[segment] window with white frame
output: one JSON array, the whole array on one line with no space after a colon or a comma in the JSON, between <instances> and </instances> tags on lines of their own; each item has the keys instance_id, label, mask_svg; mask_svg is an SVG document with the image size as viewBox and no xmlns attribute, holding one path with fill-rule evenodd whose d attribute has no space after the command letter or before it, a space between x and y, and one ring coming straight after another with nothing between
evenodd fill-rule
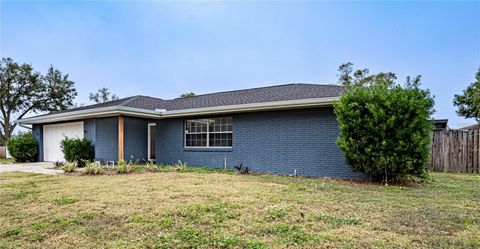
<instances>
[{"instance_id":1,"label":"window with white frame","mask_svg":"<svg viewBox=\"0 0 480 249\"><path fill-rule=\"evenodd\" d=\"M232 117L220 117L222 118L201 119L187 120L185 123L185 147L232 147Z\"/></svg>"}]
</instances>

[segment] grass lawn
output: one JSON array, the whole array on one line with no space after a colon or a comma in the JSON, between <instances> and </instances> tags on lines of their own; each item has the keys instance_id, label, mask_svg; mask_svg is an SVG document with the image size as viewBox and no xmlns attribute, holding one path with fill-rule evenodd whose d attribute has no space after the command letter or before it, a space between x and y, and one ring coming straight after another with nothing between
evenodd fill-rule
<instances>
[{"instance_id":1,"label":"grass lawn","mask_svg":"<svg viewBox=\"0 0 480 249\"><path fill-rule=\"evenodd\" d=\"M265 175L245 175L214 173L192 173L163 172L153 173L119 175L83 176L65 175L51 176L22 173L0 173L0 248L20 247L25 248L105 248L279 248L291 247L312 248L338 247L365 248L420 247L451 248L480 248L480 175L452 174L432 174L433 181L423 186L414 187L380 186L331 180L296 178Z\"/></svg>"},{"instance_id":2,"label":"grass lawn","mask_svg":"<svg viewBox=\"0 0 480 249\"><path fill-rule=\"evenodd\" d=\"M0 158L0 165L3 164L12 164L15 160L16 159L10 158L6 159L2 158Z\"/></svg>"}]
</instances>

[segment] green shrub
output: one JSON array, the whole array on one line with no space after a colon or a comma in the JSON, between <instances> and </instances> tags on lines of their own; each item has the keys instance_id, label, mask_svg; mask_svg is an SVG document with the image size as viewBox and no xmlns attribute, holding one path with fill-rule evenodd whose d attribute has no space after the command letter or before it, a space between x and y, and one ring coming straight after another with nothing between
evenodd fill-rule
<instances>
[{"instance_id":1,"label":"green shrub","mask_svg":"<svg viewBox=\"0 0 480 249\"><path fill-rule=\"evenodd\" d=\"M129 163L127 163L123 160L119 160L118 162L117 173L120 174L126 174L131 172L132 170L131 164Z\"/></svg>"},{"instance_id":2,"label":"green shrub","mask_svg":"<svg viewBox=\"0 0 480 249\"><path fill-rule=\"evenodd\" d=\"M74 161L75 162L68 162L68 161L64 163L62 167L62 171L63 169L65 173L70 173L75 172L78 166L78 163Z\"/></svg>"},{"instance_id":3,"label":"green shrub","mask_svg":"<svg viewBox=\"0 0 480 249\"><path fill-rule=\"evenodd\" d=\"M81 139L77 138L73 139L69 138L65 138L65 139L61 141L61 147L66 161L77 162L79 166L85 166L86 162L94 160L94 150L91 141L85 138Z\"/></svg>"},{"instance_id":4,"label":"green shrub","mask_svg":"<svg viewBox=\"0 0 480 249\"><path fill-rule=\"evenodd\" d=\"M7 143L7 147L10 154L17 162L27 162L34 161L37 154L37 145L35 140L31 132L21 133L9 139Z\"/></svg>"},{"instance_id":5,"label":"green shrub","mask_svg":"<svg viewBox=\"0 0 480 249\"><path fill-rule=\"evenodd\" d=\"M95 175L102 174L104 171L102 167L98 161L93 161L95 162L90 162L86 164L85 171L86 174L91 175Z\"/></svg>"},{"instance_id":6,"label":"green shrub","mask_svg":"<svg viewBox=\"0 0 480 249\"><path fill-rule=\"evenodd\" d=\"M251 168L242 164L244 163L241 163L239 164L233 168L237 169L240 174L249 174L251 169L249 169Z\"/></svg>"},{"instance_id":7,"label":"green shrub","mask_svg":"<svg viewBox=\"0 0 480 249\"><path fill-rule=\"evenodd\" d=\"M173 165L169 165L168 167L170 172L171 171L182 171L187 169L187 163L185 162L183 162L180 160L177 161L179 162Z\"/></svg>"},{"instance_id":8,"label":"green shrub","mask_svg":"<svg viewBox=\"0 0 480 249\"><path fill-rule=\"evenodd\" d=\"M145 170L149 172L156 172L160 170L158 166L149 161L147 161L144 167Z\"/></svg>"},{"instance_id":9,"label":"green shrub","mask_svg":"<svg viewBox=\"0 0 480 249\"><path fill-rule=\"evenodd\" d=\"M412 82L408 77L405 86L397 85L393 79L378 76L372 84L347 84L338 101L334 103L336 117L339 123L341 134L337 141L347 160L354 170L365 173L373 180L392 181L406 178L410 176L421 177L426 177L426 164L429 158L429 149L432 127L430 116L433 112L433 106L434 102L429 91L420 89L420 77L416 77Z\"/></svg>"}]
</instances>

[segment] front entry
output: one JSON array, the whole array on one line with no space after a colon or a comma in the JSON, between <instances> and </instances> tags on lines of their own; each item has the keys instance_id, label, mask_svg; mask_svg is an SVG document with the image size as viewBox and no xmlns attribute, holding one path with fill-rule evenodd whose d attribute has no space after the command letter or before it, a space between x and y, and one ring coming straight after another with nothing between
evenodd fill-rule
<instances>
[{"instance_id":1,"label":"front entry","mask_svg":"<svg viewBox=\"0 0 480 249\"><path fill-rule=\"evenodd\" d=\"M156 148L156 124L154 123L149 123L148 126L148 160L150 161L154 161L156 160L156 156L155 152Z\"/></svg>"}]
</instances>

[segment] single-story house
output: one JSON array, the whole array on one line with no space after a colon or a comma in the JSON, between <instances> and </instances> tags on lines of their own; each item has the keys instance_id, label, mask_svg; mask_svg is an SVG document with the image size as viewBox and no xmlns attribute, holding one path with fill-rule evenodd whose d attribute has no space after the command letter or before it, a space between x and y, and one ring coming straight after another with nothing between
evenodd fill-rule
<instances>
[{"instance_id":1,"label":"single-story house","mask_svg":"<svg viewBox=\"0 0 480 249\"><path fill-rule=\"evenodd\" d=\"M87 138L93 142L96 160L104 161L131 160L154 160L159 164L173 164L179 161L185 162L190 166L198 166L214 168L232 168L241 163L258 172L322 177L351 178L363 177L361 173L355 173L346 162L342 152L336 144L339 128L333 110L332 102L338 99L342 87L334 85L302 84L287 84L276 86L221 92L168 100L145 96L135 96L22 119L17 121L24 125L30 125L39 148L38 161L64 161L63 154L60 147L60 141L65 137Z\"/></svg>"},{"instance_id":2,"label":"single-story house","mask_svg":"<svg viewBox=\"0 0 480 249\"><path fill-rule=\"evenodd\" d=\"M434 127L434 131L448 130L449 129L448 124L448 119L436 119L432 120Z\"/></svg>"},{"instance_id":3,"label":"single-story house","mask_svg":"<svg viewBox=\"0 0 480 249\"><path fill-rule=\"evenodd\" d=\"M459 128L459 130L480 130L480 124L472 124L474 125L470 125Z\"/></svg>"}]
</instances>

